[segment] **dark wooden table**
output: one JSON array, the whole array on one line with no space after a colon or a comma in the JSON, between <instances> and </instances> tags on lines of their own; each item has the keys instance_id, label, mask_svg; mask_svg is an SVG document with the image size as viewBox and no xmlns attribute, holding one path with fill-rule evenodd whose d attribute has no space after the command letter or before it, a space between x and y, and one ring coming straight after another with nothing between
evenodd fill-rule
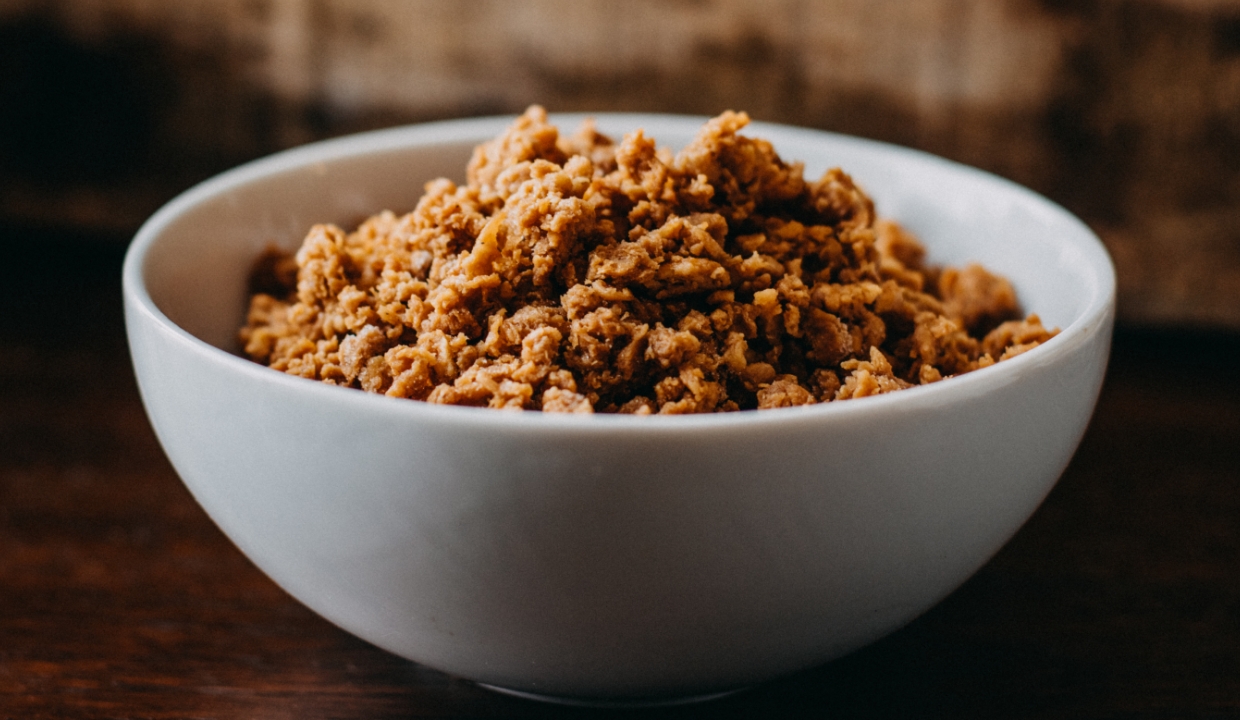
<instances>
[{"instance_id":1,"label":"dark wooden table","mask_svg":"<svg viewBox=\"0 0 1240 720\"><path fill-rule=\"evenodd\" d=\"M466 718L621 715L568 710L504 697L387 654L335 628L292 600L250 564L199 510L164 457L140 406L124 343L119 294L121 243L4 229L0 327L0 718ZM644 714L657 717L1240 717L1240 338L1231 335L1120 330L1102 401L1080 451L1045 505L995 559L946 601L901 631L849 657L714 703Z\"/></svg>"}]
</instances>

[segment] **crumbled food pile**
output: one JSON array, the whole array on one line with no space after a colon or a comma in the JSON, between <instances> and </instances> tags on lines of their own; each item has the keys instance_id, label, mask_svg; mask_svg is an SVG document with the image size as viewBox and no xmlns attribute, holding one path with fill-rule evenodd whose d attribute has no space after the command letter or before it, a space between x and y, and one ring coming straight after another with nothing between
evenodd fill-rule
<instances>
[{"instance_id":1,"label":"crumbled food pile","mask_svg":"<svg viewBox=\"0 0 1240 720\"><path fill-rule=\"evenodd\" d=\"M691 413L802 405L885 393L971 371L1020 354L1052 337L1034 314L1022 320L1012 285L978 266L939 269L925 264L923 247L895 223L876 219L872 201L838 168L807 182L800 164L782 161L768 142L738 134L749 117L730 111L708 122L690 144L674 156L637 130L616 144L587 124L573 137L561 137L541 108L532 107L499 137L478 147L468 165L466 186L434 180L412 213L382 212L350 233L331 225L315 225L294 257L271 252L255 267L247 326L239 333L250 358L287 373L387 395L439 403L562 412Z\"/></svg>"}]
</instances>

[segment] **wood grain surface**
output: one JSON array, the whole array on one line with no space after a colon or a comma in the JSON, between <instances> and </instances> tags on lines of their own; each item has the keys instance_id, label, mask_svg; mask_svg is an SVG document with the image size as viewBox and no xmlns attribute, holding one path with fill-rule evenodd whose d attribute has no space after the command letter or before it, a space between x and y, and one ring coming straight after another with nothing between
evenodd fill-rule
<instances>
[{"instance_id":1,"label":"wood grain surface","mask_svg":"<svg viewBox=\"0 0 1240 720\"><path fill-rule=\"evenodd\" d=\"M0 718L374 718L625 717L629 714L576 711L504 697L383 652L326 623L278 589L237 551L198 508L165 459L143 412L128 362L120 310L118 245L5 229L0 235L4 256L0 317ZM1240 717L1240 385L1237 336L1121 331L1098 412L1077 456L1042 508L993 561L946 601L896 634L839 661L708 704L633 714L669 718L902 717Z\"/></svg>"}]
</instances>

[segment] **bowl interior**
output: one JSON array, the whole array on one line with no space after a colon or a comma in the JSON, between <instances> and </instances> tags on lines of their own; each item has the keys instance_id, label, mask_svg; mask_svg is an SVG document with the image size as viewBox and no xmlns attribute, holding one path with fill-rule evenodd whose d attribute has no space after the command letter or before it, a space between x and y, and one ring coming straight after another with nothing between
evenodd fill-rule
<instances>
[{"instance_id":1,"label":"bowl interior","mask_svg":"<svg viewBox=\"0 0 1240 720\"><path fill-rule=\"evenodd\" d=\"M349 229L365 217L386 208L401 213L413 209L426 182L440 176L463 182L465 165L475 144L499 133L511 119L491 118L392 129L307 146L243 166L188 191L156 214L138 234L132 253L139 255L138 279L157 309L190 334L218 348L234 353L245 310L247 276L256 256L269 245L295 249L313 223L333 222ZM942 265L976 262L1011 279L1026 312L1037 312L1047 325L1065 329L1102 309L1114 287L1109 259L1094 235L1070 214L1034 193L1000 178L916 151L828 133L755 123L746 132L772 141L785 160L805 162L807 177L814 178L830 167L843 167L874 197L879 214L900 221L927 245L931 262ZM616 137L639 126L662 145L677 149L690 140L701 125L702 119L643 115L599 115L599 129ZM571 132L584 116L560 115L552 118L564 132Z\"/></svg>"}]
</instances>

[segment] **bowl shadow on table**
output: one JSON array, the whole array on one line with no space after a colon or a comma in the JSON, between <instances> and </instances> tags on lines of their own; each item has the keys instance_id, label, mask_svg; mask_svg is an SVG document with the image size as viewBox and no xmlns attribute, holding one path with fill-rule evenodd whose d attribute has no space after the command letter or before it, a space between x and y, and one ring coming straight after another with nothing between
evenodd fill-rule
<instances>
[{"instance_id":1,"label":"bowl shadow on table","mask_svg":"<svg viewBox=\"0 0 1240 720\"><path fill-rule=\"evenodd\" d=\"M984 570L945 602L894 635L836 661L703 703L634 710L580 710L497 696L492 702L476 698L505 716L582 718L586 717L697 718L904 717L1013 716L1011 704L1014 699L1022 706L1018 715L1055 705L1055 695L1064 692L1067 678L1085 670L1066 666L1050 650L1020 645L1006 637L986 638L982 628L970 627L978 621L1021 623L1021 609L1002 605L1013 590Z\"/></svg>"}]
</instances>

